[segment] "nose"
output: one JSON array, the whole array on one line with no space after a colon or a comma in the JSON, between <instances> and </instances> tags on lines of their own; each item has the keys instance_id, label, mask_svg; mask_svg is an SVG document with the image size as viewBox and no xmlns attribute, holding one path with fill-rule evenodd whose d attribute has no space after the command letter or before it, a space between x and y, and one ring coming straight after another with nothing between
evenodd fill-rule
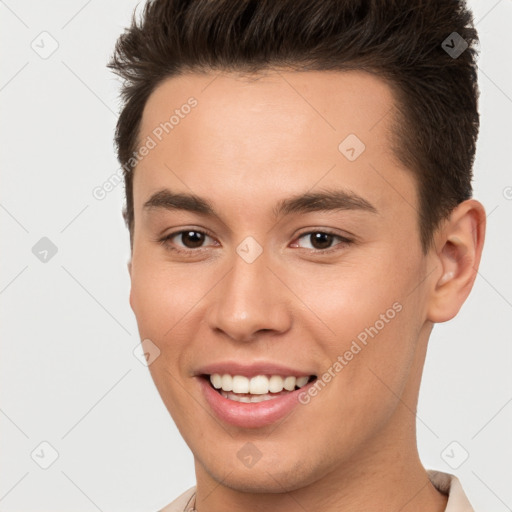
<instances>
[{"instance_id":1,"label":"nose","mask_svg":"<svg viewBox=\"0 0 512 512\"><path fill-rule=\"evenodd\" d=\"M217 332L221 332L233 340L239 342L248 342L255 341L261 333L275 334L286 332L291 326L292 320L289 305L290 296L286 294L286 288L276 276L276 269L270 269L268 260L264 253L250 264L235 253L232 268L217 285L210 297L211 302L207 316L207 321L210 328Z\"/></svg>"}]
</instances>

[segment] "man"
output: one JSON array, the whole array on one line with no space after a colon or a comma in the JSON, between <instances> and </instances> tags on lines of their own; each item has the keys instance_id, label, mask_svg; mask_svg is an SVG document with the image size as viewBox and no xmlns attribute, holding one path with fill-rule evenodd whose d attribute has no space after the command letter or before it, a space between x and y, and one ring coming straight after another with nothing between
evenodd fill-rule
<instances>
[{"instance_id":1,"label":"man","mask_svg":"<svg viewBox=\"0 0 512 512\"><path fill-rule=\"evenodd\" d=\"M125 172L127 222L132 247L130 300L156 387L194 457L197 483L163 511L359 511L363 510L432 512L472 510L456 477L425 470L417 456L415 412L428 340L434 324L454 318L470 292L480 260L485 234L485 208L472 197L471 180L478 126L475 50L477 35L465 4L457 0L275 0L158 0L147 3L140 19L119 39L110 67L124 78L123 104L116 135L119 159Z\"/></svg>"}]
</instances>

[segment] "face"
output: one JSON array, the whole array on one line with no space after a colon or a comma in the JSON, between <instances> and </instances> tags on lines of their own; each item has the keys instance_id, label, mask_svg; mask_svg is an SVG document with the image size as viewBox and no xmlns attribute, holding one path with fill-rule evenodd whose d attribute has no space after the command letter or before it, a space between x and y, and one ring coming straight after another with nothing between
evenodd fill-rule
<instances>
[{"instance_id":1,"label":"face","mask_svg":"<svg viewBox=\"0 0 512 512\"><path fill-rule=\"evenodd\" d=\"M411 173L393 157L390 138L394 99L386 82L363 72L295 72L267 73L252 81L234 74L189 74L164 81L151 95L144 110L139 141L148 147L134 172L134 230L130 302L137 319L140 337L161 351L149 368L160 395L194 455L198 476L239 490L280 492L305 486L333 472L343 472L414 444L414 413L427 334L425 318L425 290L422 284L428 270L419 239L417 187Z\"/></svg>"}]
</instances>

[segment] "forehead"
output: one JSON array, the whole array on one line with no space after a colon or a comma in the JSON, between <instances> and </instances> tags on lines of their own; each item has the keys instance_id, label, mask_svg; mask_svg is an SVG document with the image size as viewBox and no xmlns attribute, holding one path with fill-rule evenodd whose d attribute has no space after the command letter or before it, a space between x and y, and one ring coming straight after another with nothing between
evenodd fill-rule
<instances>
[{"instance_id":1,"label":"forehead","mask_svg":"<svg viewBox=\"0 0 512 512\"><path fill-rule=\"evenodd\" d=\"M202 74L192 73L170 78L161 83L150 96L144 108L141 125L141 135L149 133L161 123L169 119L174 110L179 110L191 97L196 99L197 107L193 109L194 131L206 132L236 141L248 134L278 132L286 123L288 130L279 137L281 142L296 141L298 135L310 135L313 142L323 138L327 144L349 133L359 134L361 139L371 130L374 138L383 135L389 127L390 116L386 122L381 122L393 108L394 100L391 89L386 82L368 73L358 71L340 72L314 71L304 72L282 71L268 71L255 75L246 76L235 73ZM175 136L179 131L185 136L188 122L172 128Z\"/></svg>"},{"instance_id":2,"label":"forehead","mask_svg":"<svg viewBox=\"0 0 512 512\"><path fill-rule=\"evenodd\" d=\"M254 198L259 193L264 200L270 188L299 193L314 186L320 179L327 186L336 182L350 189L367 190L377 203L387 194L381 194L375 185L383 185L381 174L396 187L409 187L405 194L414 193L408 176L394 156L390 141L395 99L391 87L383 80L366 72L286 71L271 71L250 77L231 73L192 73L170 78L161 83L150 96L144 108L139 135L139 145L151 139L155 145L138 164L134 179L134 190L140 201L167 181L204 195L221 189L234 194L238 191L252 189ZM389 191L388 200L396 199L396 192ZM409 183L400 185L398 181L406 179Z\"/></svg>"}]
</instances>

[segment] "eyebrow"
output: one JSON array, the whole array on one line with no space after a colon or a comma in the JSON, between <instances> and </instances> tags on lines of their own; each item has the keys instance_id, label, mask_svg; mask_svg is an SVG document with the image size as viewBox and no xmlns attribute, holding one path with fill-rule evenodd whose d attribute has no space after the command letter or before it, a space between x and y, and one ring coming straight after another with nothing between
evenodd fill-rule
<instances>
[{"instance_id":1,"label":"eyebrow","mask_svg":"<svg viewBox=\"0 0 512 512\"><path fill-rule=\"evenodd\" d=\"M377 214L378 210L368 201L362 197L350 191L336 189L312 193L308 192L279 201L272 210L275 217L293 214L302 214L319 211L357 210ZM162 189L152 195L143 205L144 210L162 209L169 210L183 210L203 215L219 217L213 206L209 201L194 194L174 193L168 189Z\"/></svg>"}]
</instances>

